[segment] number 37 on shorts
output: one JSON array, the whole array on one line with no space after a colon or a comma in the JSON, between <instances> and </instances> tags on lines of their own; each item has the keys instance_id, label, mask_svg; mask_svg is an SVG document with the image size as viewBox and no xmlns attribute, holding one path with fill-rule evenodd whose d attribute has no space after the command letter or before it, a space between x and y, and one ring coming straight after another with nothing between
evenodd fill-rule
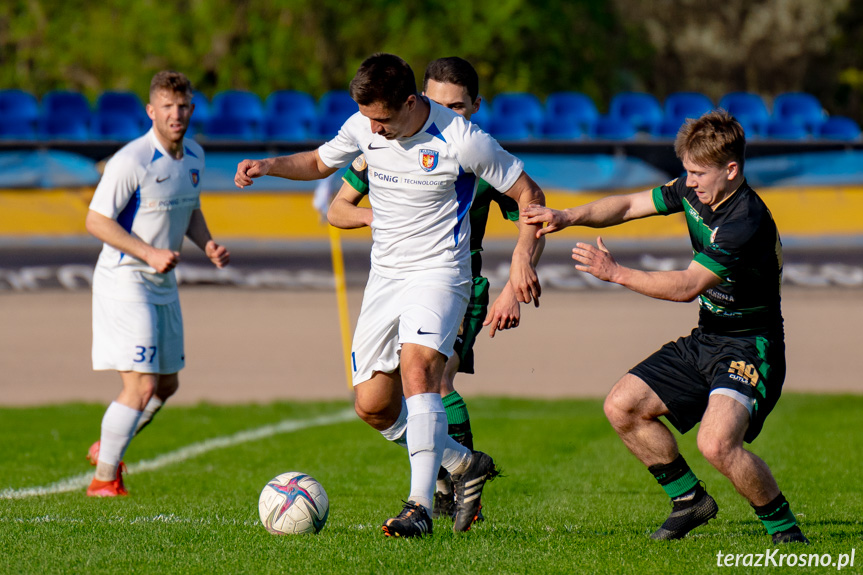
<instances>
[{"instance_id":1,"label":"number 37 on shorts","mask_svg":"<svg viewBox=\"0 0 863 575\"><path fill-rule=\"evenodd\" d=\"M136 363L152 363L156 355L157 350L157 346L135 346L135 356L133 360Z\"/></svg>"}]
</instances>

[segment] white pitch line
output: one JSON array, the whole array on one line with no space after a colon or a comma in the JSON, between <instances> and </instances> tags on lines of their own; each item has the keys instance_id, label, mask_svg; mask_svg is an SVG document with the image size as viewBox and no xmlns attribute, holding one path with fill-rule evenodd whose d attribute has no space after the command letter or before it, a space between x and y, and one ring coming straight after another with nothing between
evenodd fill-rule
<instances>
[{"instance_id":1,"label":"white pitch line","mask_svg":"<svg viewBox=\"0 0 863 575\"><path fill-rule=\"evenodd\" d=\"M279 434L349 421L355 418L355 411L351 408L340 412L303 420L284 420L278 423L238 432L232 435L214 438L192 444L149 460L144 460L127 466L127 474L156 470L169 465L187 460L207 452L269 437ZM0 499L21 499L31 497L57 494L83 489L91 482L93 471L62 479L49 485L17 489L7 488L0 491Z\"/></svg>"}]
</instances>

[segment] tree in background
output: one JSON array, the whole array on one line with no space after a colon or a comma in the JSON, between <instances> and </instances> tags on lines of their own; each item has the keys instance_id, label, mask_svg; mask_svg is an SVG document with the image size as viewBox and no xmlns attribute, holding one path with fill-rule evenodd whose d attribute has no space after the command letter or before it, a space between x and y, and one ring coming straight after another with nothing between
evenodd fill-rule
<instances>
[{"instance_id":1,"label":"tree in background","mask_svg":"<svg viewBox=\"0 0 863 575\"><path fill-rule=\"evenodd\" d=\"M620 15L628 22L641 25L656 52L651 74L644 75L645 88L661 97L677 90L701 91L716 100L727 92L743 90L770 96L783 92L802 90L818 59L827 53L840 31L838 17L849 4L849 0L743 0L660 0L649 2L638 0L614 0Z\"/></svg>"},{"instance_id":2,"label":"tree in background","mask_svg":"<svg viewBox=\"0 0 863 575\"><path fill-rule=\"evenodd\" d=\"M847 0L652 0L548 0L538 7L526 0L482 0L403 2L388 0L192 0L106 0L97 3L78 0L11 0L0 4L0 88L18 87L40 95L53 88L83 91L92 101L104 90L133 90L145 97L150 76L159 69L172 68L187 72L197 88L209 95L225 89L247 89L264 96L278 89L297 89L319 96L329 89L345 89L362 60L375 51L389 51L403 56L420 75L428 60L455 54L469 59L478 70L486 97L505 91L530 91L541 97L557 90L585 91L601 108L620 90L641 89L662 97L675 90L699 90L717 99L731 90L749 90L768 96L784 91L809 89L820 96L832 113L836 107L854 111L863 88L863 72L860 68L862 7Z\"/></svg>"}]
</instances>

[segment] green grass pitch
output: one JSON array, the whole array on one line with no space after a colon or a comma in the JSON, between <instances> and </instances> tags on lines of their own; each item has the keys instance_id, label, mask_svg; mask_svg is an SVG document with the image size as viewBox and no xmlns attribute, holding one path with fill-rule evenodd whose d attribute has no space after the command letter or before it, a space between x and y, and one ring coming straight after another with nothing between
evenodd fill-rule
<instances>
[{"instance_id":1,"label":"green grass pitch","mask_svg":"<svg viewBox=\"0 0 863 575\"><path fill-rule=\"evenodd\" d=\"M544 401L484 398L468 400L477 446L493 455L505 474L487 485L483 498L486 520L467 533L453 534L448 519L435 520L435 535L419 540L387 539L379 529L383 520L398 513L409 489L407 455L357 419L284 433L215 448L190 459L127 475L128 498L88 499L82 491L0 500L0 573L621 573L649 574L750 573L753 567L717 567L717 553L756 554L772 549L769 538L745 500L696 452L694 432L680 439L682 452L721 506L718 518L678 542L652 542L647 535L663 521L671 506L649 473L624 448L605 420L599 400ZM785 395L752 447L771 467L813 545L783 547L782 553L830 555L835 559L856 549L855 563L841 572L863 573L863 500L860 473L863 456L863 396ZM47 485L91 471L83 456L98 433L104 406L76 405L0 410L0 491ZM345 410L347 403L287 403L270 405L166 407L126 453L127 464L154 459L188 446L289 419L301 420ZM323 484L330 498L330 520L319 535L273 537L258 523L257 501L260 490L276 474L294 470L310 473ZM774 572L826 573L837 567L772 568Z\"/></svg>"}]
</instances>

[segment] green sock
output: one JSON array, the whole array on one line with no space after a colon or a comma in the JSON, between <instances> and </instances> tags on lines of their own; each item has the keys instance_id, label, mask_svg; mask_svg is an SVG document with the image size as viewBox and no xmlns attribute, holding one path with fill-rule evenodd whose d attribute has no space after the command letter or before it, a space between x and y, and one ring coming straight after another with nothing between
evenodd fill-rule
<instances>
[{"instance_id":1,"label":"green sock","mask_svg":"<svg viewBox=\"0 0 863 575\"><path fill-rule=\"evenodd\" d=\"M781 531L785 531L797 525L796 518L790 509L790 506L781 492L773 501L764 506L752 506L757 516L762 522L770 535Z\"/></svg>"},{"instance_id":2,"label":"green sock","mask_svg":"<svg viewBox=\"0 0 863 575\"><path fill-rule=\"evenodd\" d=\"M668 495L673 499L682 495L694 489L699 481L686 462L682 455L678 455L676 459L670 463L650 466L648 469L659 483Z\"/></svg>"},{"instance_id":3,"label":"green sock","mask_svg":"<svg viewBox=\"0 0 863 575\"><path fill-rule=\"evenodd\" d=\"M442 398L448 422L448 434L456 441L472 450L473 450L473 441L469 414L464 400L457 391L453 391Z\"/></svg>"}]
</instances>

